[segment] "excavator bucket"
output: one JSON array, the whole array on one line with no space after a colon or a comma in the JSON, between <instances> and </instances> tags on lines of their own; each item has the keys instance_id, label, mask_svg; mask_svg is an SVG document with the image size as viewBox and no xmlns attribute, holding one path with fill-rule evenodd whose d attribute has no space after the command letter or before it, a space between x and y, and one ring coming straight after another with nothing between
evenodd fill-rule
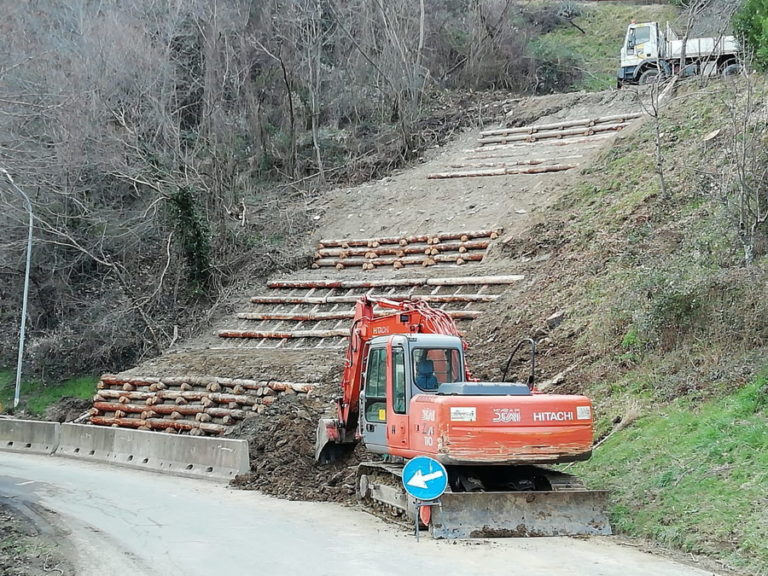
<instances>
[{"instance_id":1,"label":"excavator bucket","mask_svg":"<svg viewBox=\"0 0 768 576\"><path fill-rule=\"evenodd\" d=\"M319 422L316 432L315 453L315 461L321 464L325 464L336 461L349 453L354 447L354 438L350 440L342 437L338 419L333 419L323 418Z\"/></svg>"},{"instance_id":2,"label":"excavator bucket","mask_svg":"<svg viewBox=\"0 0 768 576\"><path fill-rule=\"evenodd\" d=\"M319 421L316 432L315 451L315 460L320 463L327 463L331 461L334 448L338 443L340 439L336 420L324 418Z\"/></svg>"},{"instance_id":3,"label":"excavator bucket","mask_svg":"<svg viewBox=\"0 0 768 576\"><path fill-rule=\"evenodd\" d=\"M612 533L607 514L607 491L575 491L501 492L478 492L444 493L440 498L440 505L432 507L430 530L432 537L450 539L463 538L548 536L581 535L608 535Z\"/></svg>"}]
</instances>

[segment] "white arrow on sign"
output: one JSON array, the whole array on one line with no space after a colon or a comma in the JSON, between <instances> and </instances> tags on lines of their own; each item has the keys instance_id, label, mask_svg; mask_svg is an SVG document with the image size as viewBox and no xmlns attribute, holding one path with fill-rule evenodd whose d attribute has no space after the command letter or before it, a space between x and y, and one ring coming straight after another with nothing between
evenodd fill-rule
<instances>
[{"instance_id":1,"label":"white arrow on sign","mask_svg":"<svg viewBox=\"0 0 768 576\"><path fill-rule=\"evenodd\" d=\"M440 470L424 475L421 470L417 470L411 478L407 483L407 485L424 489L428 488L426 482L434 479L441 478L443 474L442 470Z\"/></svg>"}]
</instances>

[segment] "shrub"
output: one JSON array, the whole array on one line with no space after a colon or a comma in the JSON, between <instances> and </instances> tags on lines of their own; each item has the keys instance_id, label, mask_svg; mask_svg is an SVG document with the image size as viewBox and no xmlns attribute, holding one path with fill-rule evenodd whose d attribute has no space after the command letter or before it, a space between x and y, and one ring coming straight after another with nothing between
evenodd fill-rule
<instances>
[{"instance_id":1,"label":"shrub","mask_svg":"<svg viewBox=\"0 0 768 576\"><path fill-rule=\"evenodd\" d=\"M755 65L764 70L768 67L768 0L746 0L742 7L734 16L734 27L745 43L753 51Z\"/></svg>"}]
</instances>

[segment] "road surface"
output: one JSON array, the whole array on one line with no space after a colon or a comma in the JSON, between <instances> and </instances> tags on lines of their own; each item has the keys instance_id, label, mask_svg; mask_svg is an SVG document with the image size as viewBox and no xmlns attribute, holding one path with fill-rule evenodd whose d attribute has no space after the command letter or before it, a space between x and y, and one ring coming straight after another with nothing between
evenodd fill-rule
<instances>
[{"instance_id":1,"label":"road surface","mask_svg":"<svg viewBox=\"0 0 768 576\"><path fill-rule=\"evenodd\" d=\"M69 534L79 576L128 575L200 576L213 574L306 575L317 576L347 574L355 576L457 576L523 573L529 576L711 576L712 572L696 569L613 542L610 538L543 538L448 542L422 537L418 543L411 534L353 508L333 504L283 501L252 492L237 491L210 481L179 478L56 457L25 455L0 452L0 496L40 506L51 512L50 519Z\"/></svg>"}]
</instances>

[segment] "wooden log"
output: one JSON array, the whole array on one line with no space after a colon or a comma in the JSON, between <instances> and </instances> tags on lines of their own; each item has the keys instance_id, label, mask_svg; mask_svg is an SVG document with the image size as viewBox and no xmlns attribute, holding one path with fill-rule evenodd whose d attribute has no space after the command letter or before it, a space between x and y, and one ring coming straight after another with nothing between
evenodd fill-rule
<instances>
[{"instance_id":1,"label":"wooden log","mask_svg":"<svg viewBox=\"0 0 768 576\"><path fill-rule=\"evenodd\" d=\"M560 160L558 159L538 160L525 160L510 162L489 162L455 163L449 164L449 168L470 168L474 169L483 168L502 168L514 166L531 166L540 165L545 163Z\"/></svg>"},{"instance_id":2,"label":"wooden log","mask_svg":"<svg viewBox=\"0 0 768 576\"><path fill-rule=\"evenodd\" d=\"M515 175L524 174L536 174L560 172L575 168L579 165L573 164L564 164L562 165L541 166L526 169L504 168L485 170L433 173L427 175L427 179L445 179L475 177ZM320 261L316 261L321 267Z\"/></svg>"},{"instance_id":3,"label":"wooden log","mask_svg":"<svg viewBox=\"0 0 768 576\"><path fill-rule=\"evenodd\" d=\"M345 259L356 256L365 256L372 252L364 248L352 248L345 250L338 248L322 248L317 250L315 258L331 257L341 258L344 253L345 264L349 263ZM456 251L463 247L469 250L486 250L490 244L490 240L473 240L462 242L446 242L433 245L439 250L444 252L449 251ZM376 248L374 259L378 256L394 255L400 257L409 254L421 254L425 251L423 246L415 245L410 245L405 246L383 247Z\"/></svg>"},{"instance_id":4,"label":"wooden log","mask_svg":"<svg viewBox=\"0 0 768 576\"><path fill-rule=\"evenodd\" d=\"M153 377L118 376L111 374L103 374L100 379L100 383L102 383L106 386L123 386L124 384L128 384L136 386L147 386L159 382L159 378Z\"/></svg>"},{"instance_id":5,"label":"wooden log","mask_svg":"<svg viewBox=\"0 0 768 576\"><path fill-rule=\"evenodd\" d=\"M170 415L176 412L183 415L194 415L205 411L205 407L202 404L198 405L187 405L183 406L173 405L156 404L151 409L152 412L162 415ZM94 403L94 408L104 412L115 412L119 410L129 413L141 413L147 410L147 406L132 404L118 404L102 402Z\"/></svg>"},{"instance_id":6,"label":"wooden log","mask_svg":"<svg viewBox=\"0 0 768 576\"><path fill-rule=\"evenodd\" d=\"M359 266L365 264L370 264L374 266L388 266L393 264L397 261L405 265L421 265L430 258L439 263L453 263L461 256L458 254L436 254L428 257L424 255L420 256L413 256L398 258L391 258L391 257L371 259L357 258L350 258L344 261L346 264L352 266ZM482 261L484 257L484 252L474 252L461 255L464 260L478 261ZM334 267L337 262L337 259L319 259L314 262L320 267Z\"/></svg>"},{"instance_id":7,"label":"wooden log","mask_svg":"<svg viewBox=\"0 0 768 576\"><path fill-rule=\"evenodd\" d=\"M497 276L475 276L453 277L414 278L410 279L370 280L361 281L357 280L298 280L272 281L268 283L268 288L302 289L317 288L328 288L349 289L382 287L387 288L409 286L438 286L491 285L513 284L522 280L525 276L515 275L499 275Z\"/></svg>"},{"instance_id":8,"label":"wooden log","mask_svg":"<svg viewBox=\"0 0 768 576\"><path fill-rule=\"evenodd\" d=\"M307 313L303 314L299 313L238 313L236 318L249 320L270 321L286 321L309 322L350 319L354 318L354 311L350 311ZM480 315L480 311L445 311L452 317L456 319L473 319ZM388 312L376 312L375 317L382 317L391 315L395 312L390 311Z\"/></svg>"},{"instance_id":9,"label":"wooden log","mask_svg":"<svg viewBox=\"0 0 768 576\"><path fill-rule=\"evenodd\" d=\"M510 159L518 158L522 155L525 155L528 151L516 149L514 145L508 145L512 148L506 151L502 150L496 153L483 153L476 152L466 159L466 163L470 163L485 160L497 160L503 163L509 163L506 159ZM583 158L584 154L574 154L570 155L560 155L556 158L545 159L540 163L556 163L565 160L574 160ZM449 165L456 168L459 165ZM480 149L484 152L486 152L486 149ZM583 148L591 148L587 146Z\"/></svg>"},{"instance_id":10,"label":"wooden log","mask_svg":"<svg viewBox=\"0 0 768 576\"><path fill-rule=\"evenodd\" d=\"M529 134L515 134L489 137L480 139L477 143L482 147L489 144L504 144L512 142L534 142L545 139L558 139L571 136L590 136L601 132L620 131L629 124L627 123L616 123L618 124L601 125L590 127L571 129L549 131L545 131Z\"/></svg>"},{"instance_id":11,"label":"wooden log","mask_svg":"<svg viewBox=\"0 0 768 576\"><path fill-rule=\"evenodd\" d=\"M154 429L163 430L181 430L188 431L196 429L215 434L222 434L227 431L227 426L211 423L195 422L183 420L150 419L150 418L144 420L135 418L116 418L96 416L91 418L91 422L96 425L138 428L144 426Z\"/></svg>"},{"instance_id":12,"label":"wooden log","mask_svg":"<svg viewBox=\"0 0 768 576\"><path fill-rule=\"evenodd\" d=\"M579 138L563 138L562 140L548 141L544 143L549 146L566 146L576 144L581 144L590 143L607 139L613 137L613 134L597 134ZM479 147L468 151L471 153L504 150L509 150L522 147L541 146L543 142L535 141L519 141L506 144L490 145Z\"/></svg>"},{"instance_id":13,"label":"wooden log","mask_svg":"<svg viewBox=\"0 0 768 576\"><path fill-rule=\"evenodd\" d=\"M191 389L190 386L197 386L204 387L211 383L216 381L216 377L204 376L187 375L185 376L166 376L161 378L161 382L170 387L178 387L183 390L187 390Z\"/></svg>"},{"instance_id":14,"label":"wooden log","mask_svg":"<svg viewBox=\"0 0 768 576\"><path fill-rule=\"evenodd\" d=\"M311 388L303 388L300 384L287 382L270 382L269 386L265 391L265 395L273 392L277 392L284 391L290 389L296 392L307 392L311 391Z\"/></svg>"},{"instance_id":15,"label":"wooden log","mask_svg":"<svg viewBox=\"0 0 768 576\"><path fill-rule=\"evenodd\" d=\"M545 124L533 125L511 128L502 128L483 131L480 134L481 138L491 136L526 133L530 134L545 130L559 130L579 126L593 126L599 124L611 123L618 122L623 123L629 120L638 118L643 114L639 113L628 113L623 115L618 115L581 119Z\"/></svg>"},{"instance_id":16,"label":"wooden log","mask_svg":"<svg viewBox=\"0 0 768 576\"><path fill-rule=\"evenodd\" d=\"M361 296L347 296L310 297L292 296L259 296L251 298L251 302L258 304L295 304L312 305L335 304L355 304ZM389 300L399 301L408 300L418 300L433 303L456 303L489 302L498 299L499 295L483 294L430 295L418 295L402 294L390 295L384 296Z\"/></svg>"},{"instance_id":17,"label":"wooden log","mask_svg":"<svg viewBox=\"0 0 768 576\"><path fill-rule=\"evenodd\" d=\"M161 400L170 400L175 401L181 399L187 401L191 400L198 401L202 399L206 394L206 392L183 391L185 392L165 390L156 393L155 397Z\"/></svg>"},{"instance_id":18,"label":"wooden log","mask_svg":"<svg viewBox=\"0 0 768 576\"><path fill-rule=\"evenodd\" d=\"M450 240L458 240L465 236L467 239L471 239L491 237L493 233L500 234L504 229L493 229L491 230L484 230L453 233L442 233L427 235L404 236L370 239L349 239L345 240L337 239L322 239L318 244L319 249L335 247L347 248L356 247L363 247L370 248L372 243L375 242L380 246L384 244L395 244L403 246L401 241L405 240L406 244L417 243L428 243L433 240L441 241Z\"/></svg>"},{"instance_id":19,"label":"wooden log","mask_svg":"<svg viewBox=\"0 0 768 576\"><path fill-rule=\"evenodd\" d=\"M94 398L95 401L102 401L106 399L114 399L127 398L131 400L145 400L149 398L156 398L162 400L175 400L180 397L190 401L199 401L209 396L208 392L198 391L180 391L166 390L155 393L135 391L131 392L119 390L101 390ZM221 389L222 387L233 388L238 385L247 390L257 390L268 387L277 386L284 390L286 386L300 392L307 392L317 385L316 383L296 382L277 382L266 380L258 381L250 379L217 378L218 382L212 382Z\"/></svg>"},{"instance_id":20,"label":"wooden log","mask_svg":"<svg viewBox=\"0 0 768 576\"><path fill-rule=\"evenodd\" d=\"M513 284L522 280L526 277L522 275L501 275L497 276L483 276L469 277L447 278L431 278L427 280L427 286L453 286L476 285L500 285Z\"/></svg>"},{"instance_id":21,"label":"wooden log","mask_svg":"<svg viewBox=\"0 0 768 576\"><path fill-rule=\"evenodd\" d=\"M311 330L289 331L258 331L236 330L223 330L219 331L218 336L222 338L270 339L287 339L310 338L323 338L346 337L350 334L348 329L333 329L329 330Z\"/></svg>"},{"instance_id":22,"label":"wooden log","mask_svg":"<svg viewBox=\"0 0 768 576\"><path fill-rule=\"evenodd\" d=\"M205 410L205 414L210 415L211 417L222 418L229 417L239 420L245 418L246 414L244 410L239 409L217 408L212 407Z\"/></svg>"},{"instance_id":23,"label":"wooden log","mask_svg":"<svg viewBox=\"0 0 768 576\"><path fill-rule=\"evenodd\" d=\"M260 381L245 379L229 379L221 378L221 387L233 389L241 387L242 397L247 397L246 390L257 391L268 388L284 390L287 386L298 392L309 392L319 384L313 383L281 381ZM200 395L206 398L231 398L240 397L240 395L223 393L202 393L198 392L186 393L171 393L164 393L169 394L171 398L176 394L182 395L186 398L192 398L192 395ZM226 399L227 402L232 400Z\"/></svg>"},{"instance_id":24,"label":"wooden log","mask_svg":"<svg viewBox=\"0 0 768 576\"><path fill-rule=\"evenodd\" d=\"M226 404L233 403L251 405L258 403L258 397L249 395L238 395L222 393L212 393L207 397L214 402L221 404Z\"/></svg>"},{"instance_id":25,"label":"wooden log","mask_svg":"<svg viewBox=\"0 0 768 576\"><path fill-rule=\"evenodd\" d=\"M556 158L532 160L489 162L476 162L481 157L472 157L469 162L449 164L450 168L493 168L517 166L530 165L538 165L552 163L558 163L564 160L575 160L584 157L580 155L560 156ZM492 155L491 157L485 159L493 159Z\"/></svg>"}]
</instances>

